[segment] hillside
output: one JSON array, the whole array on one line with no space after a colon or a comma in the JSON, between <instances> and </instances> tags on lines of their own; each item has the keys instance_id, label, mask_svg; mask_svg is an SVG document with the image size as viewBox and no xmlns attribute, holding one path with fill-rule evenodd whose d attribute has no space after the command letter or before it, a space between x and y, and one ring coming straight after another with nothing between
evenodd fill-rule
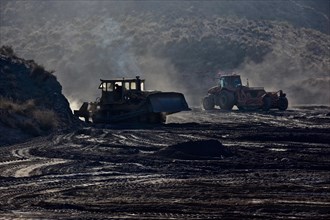
<instances>
[{"instance_id":1,"label":"hillside","mask_svg":"<svg viewBox=\"0 0 330 220\"><path fill-rule=\"evenodd\" d=\"M2 8L1 45L12 45L19 55L44 64L47 68L56 70L58 79L63 86L63 91L72 104L95 100L99 95L97 88L100 78L123 77L133 77L138 74L147 79L148 89L185 92L190 105L198 106L207 89L215 84L218 72L238 72L254 86L263 86L268 90L277 90L282 89L287 93L291 104L329 104L330 70L329 51L330 47L329 26L329 1L318 1L208 1L204 3L199 2L171 1L166 3L158 1L92 2L36 2L5 1Z\"/></svg>"},{"instance_id":2,"label":"hillside","mask_svg":"<svg viewBox=\"0 0 330 220\"><path fill-rule=\"evenodd\" d=\"M0 146L25 140L36 136L45 135L60 129L69 128L73 121L72 113L67 100L62 94L62 88L54 75L47 71L41 66L37 64L32 60L25 60L17 57L14 52L10 47L1 47L0 50Z\"/></svg>"},{"instance_id":3,"label":"hillside","mask_svg":"<svg viewBox=\"0 0 330 220\"><path fill-rule=\"evenodd\" d=\"M291 25L283 23L239 19L235 20L218 17L212 20L206 19L179 19L172 23L161 20L156 24L151 18L149 23L142 19L128 17L123 26L125 31L134 37L133 45L140 57L152 56L154 60L160 60L165 58L175 72L165 74L177 79L176 87L184 86L187 94L191 93L190 87L199 93L208 89L204 86L209 80L214 78L219 71L230 72L234 71L240 73L245 78L249 78L252 85L265 87L269 89L282 89L288 92L293 103L330 103L330 96L329 92L330 86L330 58L329 54L330 42L330 36L313 30L304 28L296 29ZM313 87L306 85L306 81L314 81ZM297 89L305 95L296 94ZM310 95L313 99L305 99Z\"/></svg>"}]
</instances>

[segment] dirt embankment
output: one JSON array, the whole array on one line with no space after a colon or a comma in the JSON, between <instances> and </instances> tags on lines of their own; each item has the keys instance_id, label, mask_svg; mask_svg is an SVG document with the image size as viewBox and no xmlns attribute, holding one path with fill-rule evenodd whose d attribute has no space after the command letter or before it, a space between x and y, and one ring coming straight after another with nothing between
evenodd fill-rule
<instances>
[{"instance_id":1,"label":"dirt embankment","mask_svg":"<svg viewBox=\"0 0 330 220\"><path fill-rule=\"evenodd\" d=\"M62 128L68 127L74 120L67 100L62 93L62 88L54 75L50 72L45 70L43 66L39 65L32 60L26 60L16 57L11 47L5 46L0 48L0 145L11 144L17 142L36 136L47 134L52 131Z\"/></svg>"}]
</instances>

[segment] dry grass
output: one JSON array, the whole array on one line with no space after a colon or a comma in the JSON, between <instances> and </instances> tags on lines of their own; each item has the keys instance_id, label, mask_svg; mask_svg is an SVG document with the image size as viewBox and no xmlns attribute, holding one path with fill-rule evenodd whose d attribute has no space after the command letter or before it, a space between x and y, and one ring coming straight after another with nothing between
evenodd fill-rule
<instances>
[{"instance_id":1,"label":"dry grass","mask_svg":"<svg viewBox=\"0 0 330 220\"><path fill-rule=\"evenodd\" d=\"M29 100L25 102L21 103L13 101L13 100L0 97L0 122L1 122L9 127L14 128L18 128L22 130L27 133L34 135L39 135L45 132L55 129L59 126L59 121L58 117L54 111L47 109L41 109L36 105L34 100Z\"/></svg>"},{"instance_id":2,"label":"dry grass","mask_svg":"<svg viewBox=\"0 0 330 220\"><path fill-rule=\"evenodd\" d=\"M0 97L0 109L6 110L10 113L19 114L29 114L36 108L35 101L31 99L32 100L27 100L26 102L22 103L16 102L10 99L5 99L7 98Z\"/></svg>"},{"instance_id":3,"label":"dry grass","mask_svg":"<svg viewBox=\"0 0 330 220\"><path fill-rule=\"evenodd\" d=\"M59 123L57 116L54 111L48 110L34 110L32 114L34 119L36 120L42 130L50 130L54 128L58 127Z\"/></svg>"}]
</instances>

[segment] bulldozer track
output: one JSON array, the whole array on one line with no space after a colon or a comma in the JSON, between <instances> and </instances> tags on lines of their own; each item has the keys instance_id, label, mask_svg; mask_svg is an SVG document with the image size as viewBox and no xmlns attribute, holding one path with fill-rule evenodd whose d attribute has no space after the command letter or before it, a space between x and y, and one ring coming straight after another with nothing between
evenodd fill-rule
<instances>
[{"instance_id":1,"label":"bulldozer track","mask_svg":"<svg viewBox=\"0 0 330 220\"><path fill-rule=\"evenodd\" d=\"M46 137L34 139L25 143L0 148L0 217L7 219L28 218L70 219L83 218L89 219L98 218L159 219L217 219L221 218L236 219L274 218L323 219L329 218L328 208L330 204L329 195L330 180L329 169L330 163L329 159L330 149L327 141L330 125L325 123L305 128L311 123L308 117L297 119L286 124L284 122L294 114L290 110L279 117L276 112L269 115L248 112L249 119L238 112L224 113L220 110L212 113L213 121L218 119L219 123L208 123L201 110L196 112L196 118L202 117L203 123L191 123L189 113L179 114L177 120L184 120L182 124L170 124L144 129L108 129L93 127L88 127L65 134L56 134ZM221 158L206 157L193 159L189 158L173 158L169 155L157 153L163 149L178 143L216 139L232 152L233 156ZM296 112L297 115L309 115L308 111ZM309 133L319 138L312 138Z\"/></svg>"}]
</instances>

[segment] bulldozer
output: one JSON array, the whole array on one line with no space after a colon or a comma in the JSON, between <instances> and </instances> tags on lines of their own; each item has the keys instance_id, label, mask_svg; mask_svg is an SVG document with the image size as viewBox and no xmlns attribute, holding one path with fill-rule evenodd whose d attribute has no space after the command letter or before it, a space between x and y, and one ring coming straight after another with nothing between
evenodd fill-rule
<instances>
[{"instance_id":1,"label":"bulldozer","mask_svg":"<svg viewBox=\"0 0 330 220\"><path fill-rule=\"evenodd\" d=\"M230 110L236 105L239 110L252 110L261 109L265 111L272 109L278 109L282 111L286 110L288 107L288 100L285 93L281 90L274 92L266 92L263 87L249 87L249 85L243 86L240 75L233 74L231 75L222 75L219 79L219 84L213 87L208 90L208 95L203 98L202 103L204 110L210 110L217 106L224 110Z\"/></svg>"},{"instance_id":2,"label":"bulldozer","mask_svg":"<svg viewBox=\"0 0 330 220\"><path fill-rule=\"evenodd\" d=\"M145 79L140 79L139 75L134 78L126 78L107 80L100 79L101 82L98 88L102 91L101 97L97 98L95 102L84 102L79 110L74 110L74 115L80 117L84 118L86 122L101 123L133 122L144 123L166 123L166 116L175 113L182 111L187 111L191 110L188 105L183 94L175 92L145 91Z\"/></svg>"}]
</instances>

